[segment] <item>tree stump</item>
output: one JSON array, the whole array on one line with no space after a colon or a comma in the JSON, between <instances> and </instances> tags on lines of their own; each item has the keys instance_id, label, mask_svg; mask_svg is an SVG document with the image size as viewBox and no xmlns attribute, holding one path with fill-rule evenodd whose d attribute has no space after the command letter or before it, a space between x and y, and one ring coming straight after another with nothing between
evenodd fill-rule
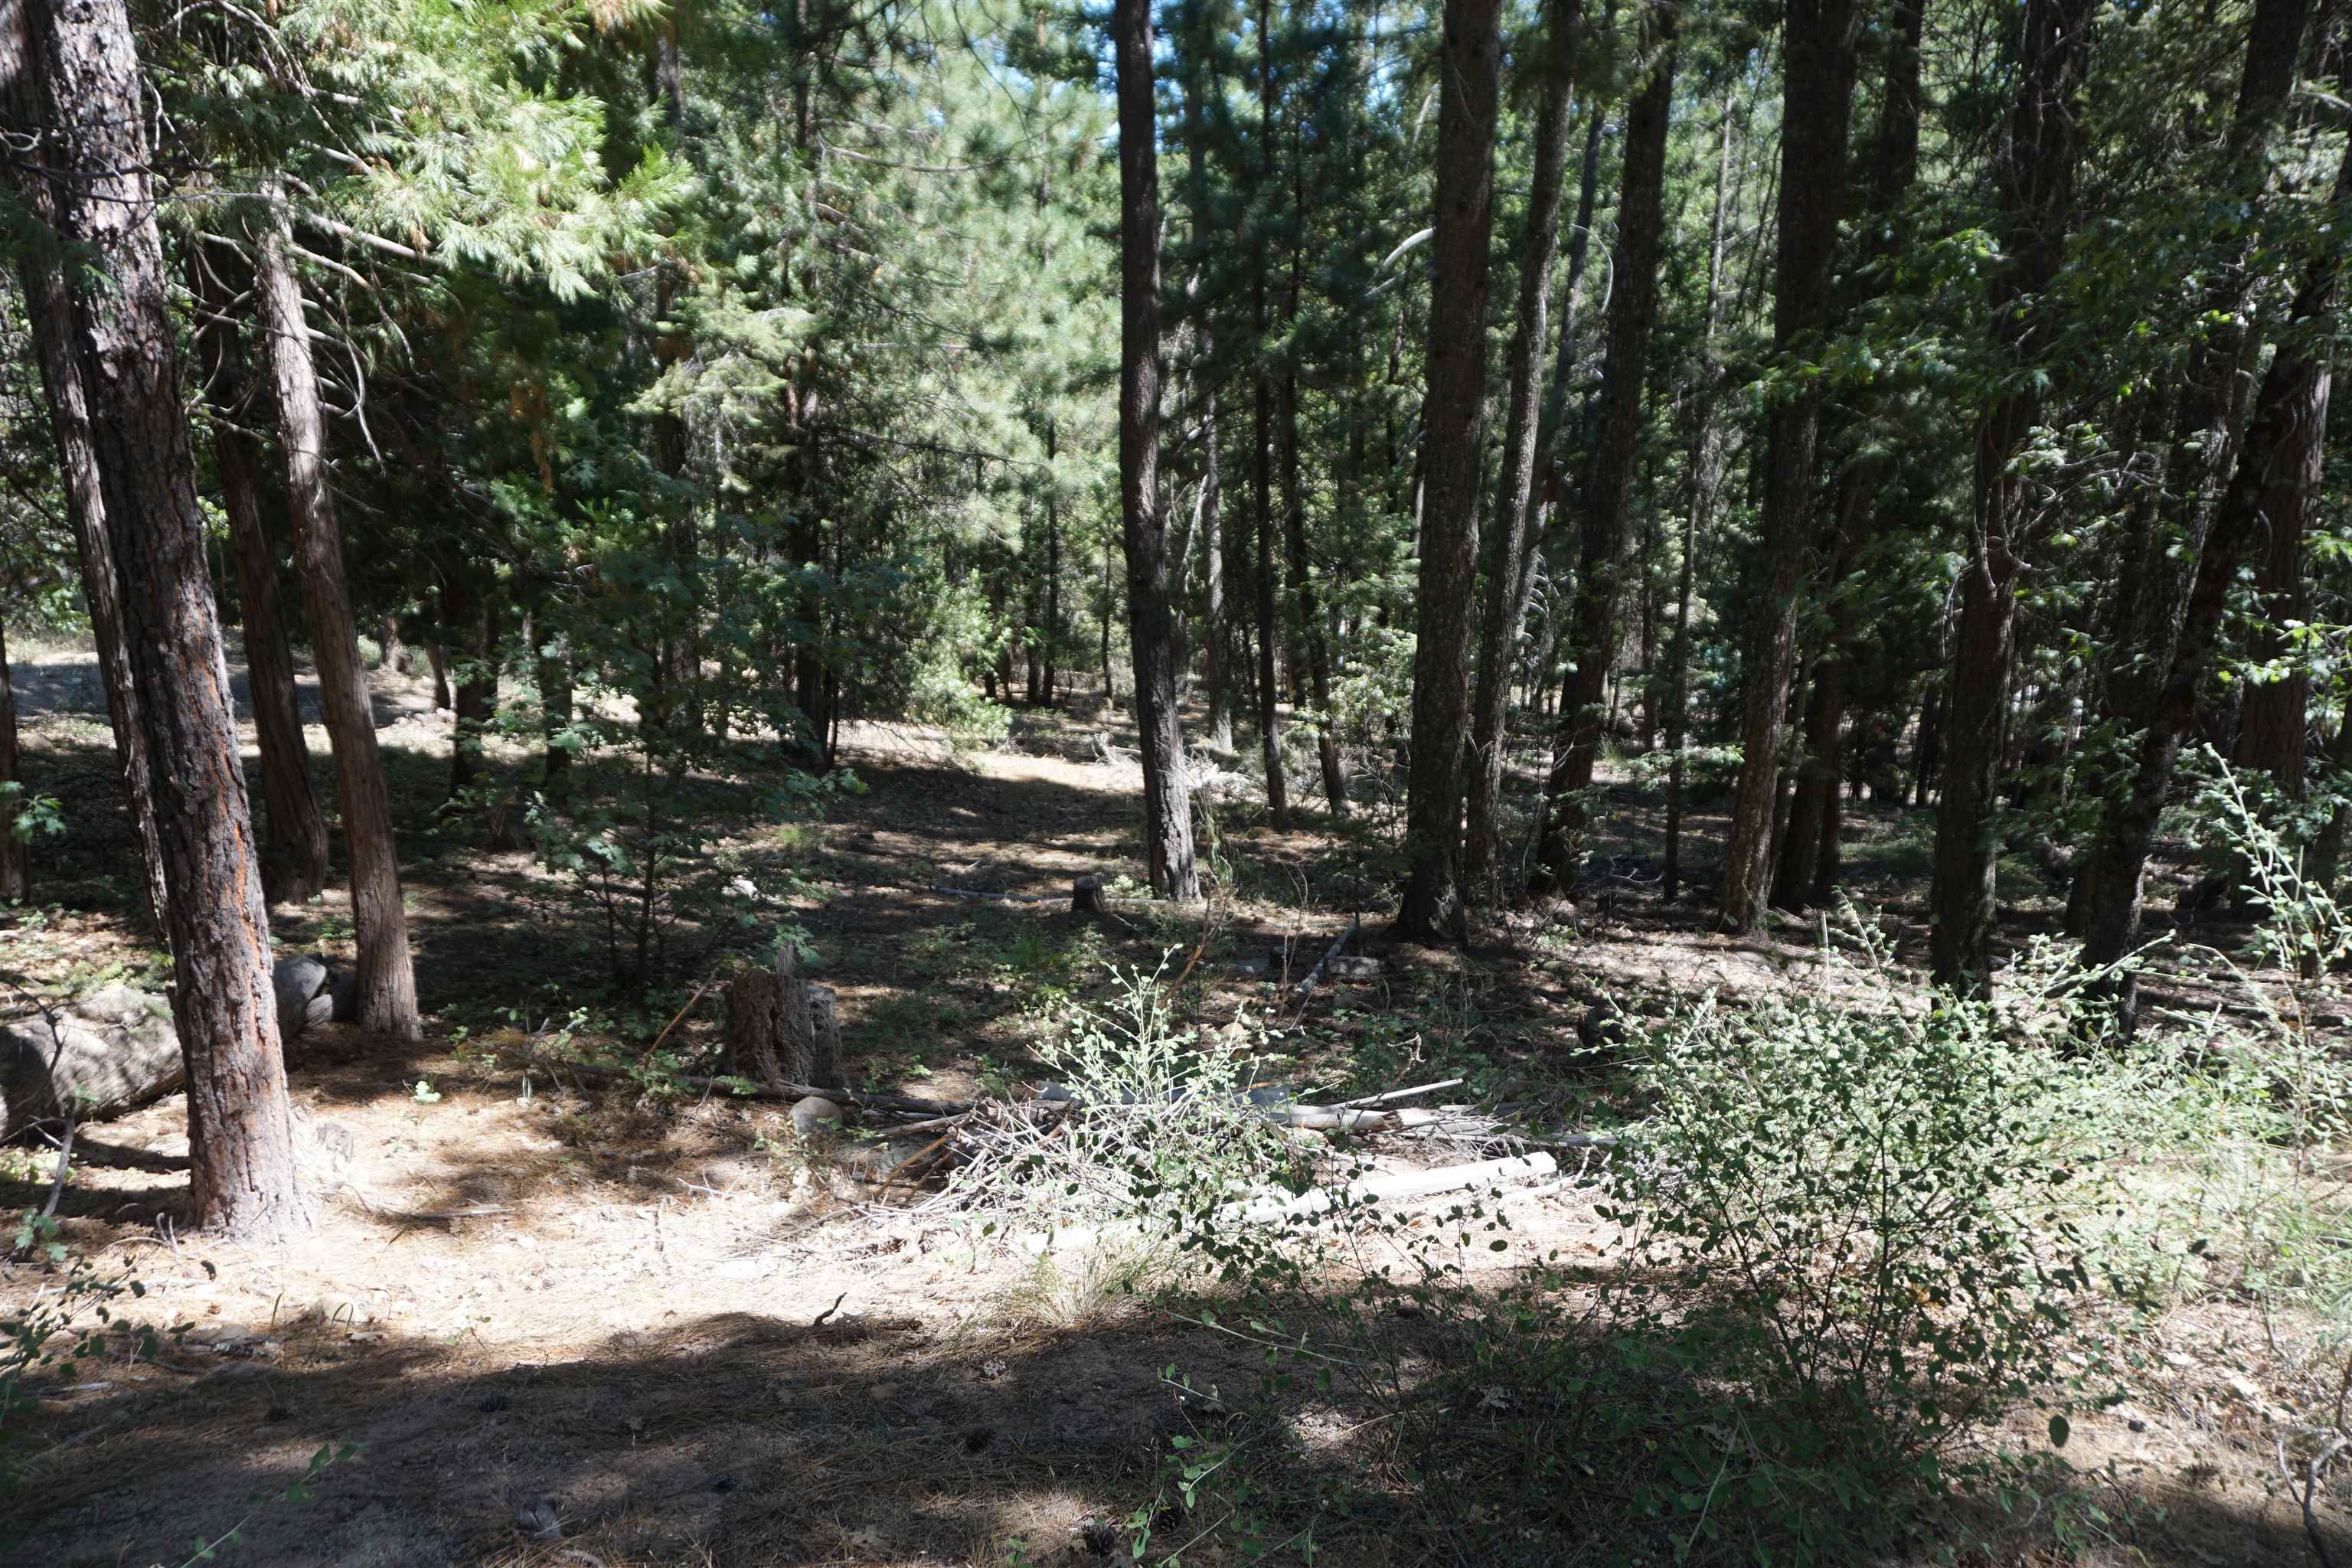
<instances>
[{"instance_id":1,"label":"tree stump","mask_svg":"<svg viewBox=\"0 0 2352 1568\"><path fill-rule=\"evenodd\" d=\"M1073 881L1070 912L1081 915L1101 915L1108 912L1102 898L1100 880L1093 876L1081 876Z\"/></svg>"},{"instance_id":2,"label":"tree stump","mask_svg":"<svg viewBox=\"0 0 2352 1568\"><path fill-rule=\"evenodd\" d=\"M730 1070L772 1092L788 1093L787 1085L845 1088L836 998L831 987L811 984L799 975L793 948L781 945L773 969L746 970L730 981L726 991L726 1042Z\"/></svg>"}]
</instances>

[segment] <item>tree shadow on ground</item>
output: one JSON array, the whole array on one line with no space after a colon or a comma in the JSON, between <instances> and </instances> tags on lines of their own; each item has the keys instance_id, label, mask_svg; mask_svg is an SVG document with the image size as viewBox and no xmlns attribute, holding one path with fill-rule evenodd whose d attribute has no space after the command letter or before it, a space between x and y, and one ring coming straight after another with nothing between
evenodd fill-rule
<instances>
[{"instance_id":1,"label":"tree shadow on ground","mask_svg":"<svg viewBox=\"0 0 2352 1568\"><path fill-rule=\"evenodd\" d=\"M240 1528L233 1563L394 1565L575 1562L726 1564L1107 1561L1149 1527L1152 1562L1196 1540L1227 1552L1254 1539L1272 1560L1355 1564L1747 1562L1775 1503L1744 1487L1685 1487L1660 1419L1719 1401L1698 1369L1609 1384L1616 1406L1575 1392L1579 1367L1637 1362L1641 1345L1554 1342L1547 1383L1515 1382L1512 1363L1463 1366L1459 1327L1390 1313L1370 1326L1370 1375L1265 1377L1271 1360L1247 1337L1138 1311L1068 1328L943 1329L909 1317L834 1315L814 1323L749 1313L697 1314L684 1300L646 1328L518 1362L472 1342L388 1336L311 1314L257 1326L207 1322L150 1359L90 1362L43 1388L21 1433L25 1486L0 1514L0 1541L58 1568L182 1560L196 1543ZM2301 1563L2303 1534L2275 1506L2185 1492L2110 1515L2106 1531L2152 1565ZM1815 1561L1923 1561L1974 1534L1971 1561L2047 1561L2048 1530L1967 1508L1930 1511L1921 1528L1892 1543L1823 1536ZM323 1446L362 1449L320 1479L310 1502L272 1501ZM544 1500L572 1557L525 1541L514 1520Z\"/></svg>"}]
</instances>

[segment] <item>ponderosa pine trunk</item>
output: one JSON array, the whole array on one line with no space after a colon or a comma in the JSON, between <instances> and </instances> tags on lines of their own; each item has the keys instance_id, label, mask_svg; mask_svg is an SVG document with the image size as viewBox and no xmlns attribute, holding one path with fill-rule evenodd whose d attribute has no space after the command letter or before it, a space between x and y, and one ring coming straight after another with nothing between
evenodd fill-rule
<instances>
[{"instance_id":1,"label":"ponderosa pine trunk","mask_svg":"<svg viewBox=\"0 0 2352 1568\"><path fill-rule=\"evenodd\" d=\"M1764 918L1802 585L1818 495L1817 456L1822 399L1816 380L1800 376L1795 386L1776 396L1769 412L1760 523L1762 570L1743 659L1742 759L1727 850L1718 918L1727 930L1749 930ZM1833 319L1832 269L1846 183L1857 16L1856 0L1787 0L1783 37L1784 81L1774 306L1774 352L1787 363L1819 350L1818 338Z\"/></svg>"},{"instance_id":2,"label":"ponderosa pine trunk","mask_svg":"<svg viewBox=\"0 0 2352 1568\"><path fill-rule=\"evenodd\" d=\"M2296 645L2293 628L2308 621L2305 552L2308 513L2299 510L2294 516L2273 519L2254 563L2259 614L2248 637L2249 662L2283 667L2284 672L2246 686L2234 755L2238 765L2268 773L2287 799L2301 802L2307 791L2306 752L2310 681L2305 657Z\"/></svg>"},{"instance_id":3,"label":"ponderosa pine trunk","mask_svg":"<svg viewBox=\"0 0 2352 1568\"><path fill-rule=\"evenodd\" d=\"M326 475L323 416L281 190L273 181L265 193L273 206L256 226L257 321L273 383L296 561L335 766L338 806L343 827L357 948L356 1009L362 1028L401 1039L417 1039L421 1030L391 811L371 701L345 583L342 548Z\"/></svg>"},{"instance_id":4,"label":"ponderosa pine trunk","mask_svg":"<svg viewBox=\"0 0 2352 1568\"><path fill-rule=\"evenodd\" d=\"M2146 865L2182 741L2196 721L2200 691L2212 671L2231 588L2267 528L2302 529L2317 497L2324 462L2333 362L2326 324L2333 317L2343 260L2343 246L2325 226L2298 287L2288 323L2260 386L2232 472L2198 558L2179 634L2148 725L2138 742L2126 794L2111 806L2094 853L2094 905L2082 963L2094 971L2127 956L2138 939ZM2137 1023L2137 976L2126 968L2104 984L2126 1035ZM2338 226L2352 219L2352 140L2347 140L2331 198Z\"/></svg>"},{"instance_id":5,"label":"ponderosa pine trunk","mask_svg":"<svg viewBox=\"0 0 2352 1568\"><path fill-rule=\"evenodd\" d=\"M219 258L206 254L199 243L192 246L186 263L192 294L204 310L194 333L204 395L211 406L215 464L236 568L249 694L261 774L263 878L272 902L305 902L329 884L329 831L311 784L310 760L274 549L266 520L262 487L263 454L247 422L255 418L255 405L233 316L236 289L218 272Z\"/></svg>"},{"instance_id":6,"label":"ponderosa pine trunk","mask_svg":"<svg viewBox=\"0 0 2352 1568\"><path fill-rule=\"evenodd\" d=\"M1122 532L1128 568L1129 622L1144 778L1144 837L1150 883L1161 897L1190 901L1199 896L1190 811L1189 784L1177 710L1177 682L1157 469L1160 438L1160 220L1150 0L1117 0L1111 22L1117 66L1120 180L1121 360L1119 387L1119 447Z\"/></svg>"},{"instance_id":7,"label":"ponderosa pine trunk","mask_svg":"<svg viewBox=\"0 0 2352 1568\"><path fill-rule=\"evenodd\" d=\"M2017 586L2031 491L2013 461L2042 418L2042 367L2053 334L2038 309L2063 260L2080 145L2073 99L2084 73L2093 0L2028 0L2016 32L2018 85L1994 167L2006 260L1990 287L1995 352L2007 370L2006 391L1984 409L1977 429L1969 553L1960 575L1960 611L1947 702L1938 734L1942 777L1931 893L1931 966L1936 984L1971 997L1990 995L1991 947L1997 926L1995 816L2012 659Z\"/></svg>"},{"instance_id":8,"label":"ponderosa pine trunk","mask_svg":"<svg viewBox=\"0 0 2352 1568\"><path fill-rule=\"evenodd\" d=\"M1619 577L1628 541L1628 502L1642 430L1648 343L1657 313L1665 156L1676 62L1678 15L1675 0L1655 0L1642 33L1649 60L1643 87L1627 113L1612 297L1602 374L1600 427L1581 520L1577 590L1568 656L1574 668L1566 679L1532 881L1535 892L1571 889L1578 879L1589 820L1587 804L1604 722L1605 687L1618 642Z\"/></svg>"},{"instance_id":9,"label":"ponderosa pine trunk","mask_svg":"<svg viewBox=\"0 0 2352 1568\"><path fill-rule=\"evenodd\" d=\"M1529 514L1537 464L1549 299L1569 142L1571 94L1564 66L1557 63L1538 91L1531 192L1521 258L1515 335L1509 351L1506 432L1495 503L1482 542L1485 577L1467 761L1466 816L1463 842L1463 882L1470 897L1484 897L1494 889L1500 825L1500 798L1507 745L1507 713L1517 639L1525 611L1522 563L1528 555Z\"/></svg>"},{"instance_id":10,"label":"ponderosa pine trunk","mask_svg":"<svg viewBox=\"0 0 2352 1568\"><path fill-rule=\"evenodd\" d=\"M154 819L169 896L174 1020L186 1068L190 1174L196 1223L230 1235L272 1238L308 1229L310 1216L298 1184L291 1115L277 1022L268 922L220 631L208 571L146 135L146 106L128 12L121 0L31 0L21 12L25 43L8 39L9 65L32 68L63 237L81 247L101 278L72 291L74 353L88 397L92 449L121 597L122 630L152 773Z\"/></svg>"},{"instance_id":11,"label":"ponderosa pine trunk","mask_svg":"<svg viewBox=\"0 0 2352 1568\"><path fill-rule=\"evenodd\" d=\"M155 824L147 744L121 629L121 587L110 544L90 433L89 406L73 343L73 306L58 251L38 231L60 228L58 197L49 174L29 158L14 170L14 183L36 229L16 248L28 324L44 386L68 516L76 541L85 609L89 620L133 837L140 848L142 909L150 931L168 936L168 906L162 851ZM0 64L0 110L30 130L42 122L32 61L12 35L10 57ZM12 26L23 26L19 16L8 18Z\"/></svg>"},{"instance_id":12,"label":"ponderosa pine trunk","mask_svg":"<svg viewBox=\"0 0 2352 1568\"><path fill-rule=\"evenodd\" d=\"M1484 418L1486 314L1500 46L1497 0L1446 0L1442 46L1435 217L1424 408L1427 486L1420 538L1405 853L1408 869L1396 931L1422 942L1466 940L1466 916L1460 877L1463 762L1469 716L1469 635L1476 563L1476 518Z\"/></svg>"}]
</instances>

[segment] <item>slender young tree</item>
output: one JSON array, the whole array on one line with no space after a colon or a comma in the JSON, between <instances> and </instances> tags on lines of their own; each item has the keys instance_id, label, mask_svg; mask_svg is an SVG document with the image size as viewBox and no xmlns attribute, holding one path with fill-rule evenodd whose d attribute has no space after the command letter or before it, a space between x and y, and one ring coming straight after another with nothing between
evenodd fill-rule
<instances>
[{"instance_id":1,"label":"slender young tree","mask_svg":"<svg viewBox=\"0 0 2352 1568\"><path fill-rule=\"evenodd\" d=\"M274 387L296 559L335 766L338 807L344 831L357 948L357 1018L362 1028L403 1039L419 1038L421 1028L389 801L371 702L345 583L341 541L327 481L322 410L281 189L273 183L264 193L268 207L255 226L257 316Z\"/></svg>"},{"instance_id":2,"label":"slender young tree","mask_svg":"<svg viewBox=\"0 0 2352 1568\"><path fill-rule=\"evenodd\" d=\"M1580 544L1580 569L1570 652L1573 668L1563 690L1555 761L1547 783L1545 810L1533 880L1537 891L1572 888L1577 879L1587 826L1586 805L1603 726L1606 683L1619 638L1619 575L1628 540L1628 503L1642 431L1649 340L1657 312L1659 257L1664 218L1664 165L1676 64L1678 16L1674 0L1658 0L1649 6L1643 31L1645 78L1627 117L1619 231L1601 395L1601 429L1585 500Z\"/></svg>"},{"instance_id":3,"label":"slender young tree","mask_svg":"<svg viewBox=\"0 0 2352 1568\"><path fill-rule=\"evenodd\" d=\"M2022 563L2029 490L2014 459L2042 420L2052 331L2037 305L2058 274L2072 215L2073 192L2081 143L2073 100L2086 67L2093 0L2030 0L2011 34L2018 83L1994 162L2006 259L1990 288L1997 389L1977 423L1969 552L1960 574L1960 614L1939 742L1943 752L1931 902L1931 966L1937 984L1970 995L1990 995L1991 946L1997 918L1993 823L2013 650L2017 581Z\"/></svg>"},{"instance_id":4,"label":"slender young tree","mask_svg":"<svg viewBox=\"0 0 2352 1568\"><path fill-rule=\"evenodd\" d=\"M261 450L248 423L256 417L234 315L235 289L201 243L191 246L187 264L191 291L203 311L194 335L204 396L211 406L214 463L235 557L248 685L260 764L265 886L273 902L303 902L327 886L330 834L311 785L310 761L278 573L277 554L264 516Z\"/></svg>"},{"instance_id":5,"label":"slender young tree","mask_svg":"<svg viewBox=\"0 0 2352 1568\"><path fill-rule=\"evenodd\" d=\"M192 1193L197 1223L226 1234L269 1238L307 1229L310 1219L296 1172L292 1120L276 1020L268 929L224 652L207 567L146 136L147 111L128 11L120 0L30 0L8 23L0 71L32 70L63 237L80 247L103 277L72 289L72 346L88 397L92 449L121 593L122 628L152 773L154 818L166 876L173 966L173 1007L185 1068Z\"/></svg>"},{"instance_id":6,"label":"slender young tree","mask_svg":"<svg viewBox=\"0 0 2352 1568\"><path fill-rule=\"evenodd\" d=\"M1177 711L1177 683L1158 470L1160 431L1160 214L1150 0L1117 0L1112 17L1119 128L1121 331L1118 442L1123 541L1128 570L1129 622L1145 784L1144 837L1150 885L1163 897L1189 900L1200 896L1191 823L1189 783Z\"/></svg>"},{"instance_id":7,"label":"slender young tree","mask_svg":"<svg viewBox=\"0 0 2352 1568\"><path fill-rule=\"evenodd\" d=\"M1473 897L1490 891L1495 879L1508 701L1516 647L1526 608L1519 563L1527 552L1544 377L1544 352L1570 129L1571 93L1564 61L1553 60L1538 89L1531 191L1520 262L1516 330L1509 351L1506 433L1495 505L1483 542L1485 575L1469 748L1462 875Z\"/></svg>"},{"instance_id":8,"label":"slender young tree","mask_svg":"<svg viewBox=\"0 0 2352 1568\"><path fill-rule=\"evenodd\" d=\"M1816 469L1822 398L1815 377L1799 374L1792 385L1777 390L1769 413L1760 530L1764 569L1743 660L1742 759L1728 841L1718 917L1727 929L1748 930L1763 918L1790 681L1795 669L1800 597L1819 489ZM1783 99L1774 307L1774 350L1786 365L1819 346L1817 338L1833 317L1832 269L1846 178L1858 12L1855 0L1787 0L1783 37Z\"/></svg>"},{"instance_id":9,"label":"slender young tree","mask_svg":"<svg viewBox=\"0 0 2352 1568\"><path fill-rule=\"evenodd\" d=\"M1493 204L1493 158L1500 54L1499 0L1446 0L1442 47L1435 216L1424 412L1427 478L1421 531L1405 849L1408 869L1397 927L1400 934L1425 942L1466 940L1466 914L1460 879L1463 760L1469 717L1469 632L1475 591L1476 517L1484 420L1488 258Z\"/></svg>"}]
</instances>

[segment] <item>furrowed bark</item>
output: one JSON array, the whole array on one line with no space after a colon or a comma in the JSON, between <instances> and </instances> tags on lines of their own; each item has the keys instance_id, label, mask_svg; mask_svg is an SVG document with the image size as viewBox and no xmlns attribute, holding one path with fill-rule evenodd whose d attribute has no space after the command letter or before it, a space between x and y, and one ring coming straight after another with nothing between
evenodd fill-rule
<instances>
[{"instance_id":1,"label":"furrowed bark","mask_svg":"<svg viewBox=\"0 0 2352 1568\"><path fill-rule=\"evenodd\" d=\"M1488 252L1493 199L1493 154L1499 65L1498 0L1446 0L1443 37L1437 191L1425 407L1428 479L1421 537L1405 851L1409 868L1396 930L1420 941L1465 940L1466 918L1459 876L1463 755L1468 721L1469 623L1475 588L1476 512L1484 416Z\"/></svg>"},{"instance_id":2,"label":"furrowed bark","mask_svg":"<svg viewBox=\"0 0 2352 1568\"><path fill-rule=\"evenodd\" d=\"M173 963L173 1008L186 1069L192 1194L198 1224L234 1235L273 1237L308 1229L310 1216L297 1183L291 1116L278 1030L268 923L221 637L209 577L145 134L146 115L130 17L121 0L30 0L23 15L44 124L55 151L56 205L65 237L86 247L106 275L103 287L72 290L74 353L89 397L91 446L121 594L122 629L152 771L155 826L165 871Z\"/></svg>"}]
</instances>

